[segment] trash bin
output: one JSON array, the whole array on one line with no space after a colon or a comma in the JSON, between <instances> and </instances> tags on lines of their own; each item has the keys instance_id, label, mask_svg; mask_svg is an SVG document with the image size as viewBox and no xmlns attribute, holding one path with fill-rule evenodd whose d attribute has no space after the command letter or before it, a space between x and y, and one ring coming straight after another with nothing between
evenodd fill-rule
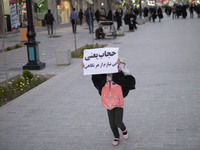
<instances>
[{"instance_id":1,"label":"trash bin","mask_svg":"<svg viewBox=\"0 0 200 150\"><path fill-rule=\"evenodd\" d=\"M20 30L20 38L22 42L27 42L28 40L27 35L26 37L27 32L27 28L25 27L21 27Z\"/></svg>"},{"instance_id":2,"label":"trash bin","mask_svg":"<svg viewBox=\"0 0 200 150\"><path fill-rule=\"evenodd\" d=\"M44 20L42 20L42 26L45 26L46 25L46 21Z\"/></svg>"}]
</instances>

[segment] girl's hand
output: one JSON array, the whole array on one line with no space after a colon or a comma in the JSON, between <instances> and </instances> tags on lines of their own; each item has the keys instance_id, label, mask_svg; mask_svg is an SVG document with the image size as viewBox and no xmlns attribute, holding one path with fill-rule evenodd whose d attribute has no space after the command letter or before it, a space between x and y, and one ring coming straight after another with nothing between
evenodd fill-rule
<instances>
[{"instance_id":1,"label":"girl's hand","mask_svg":"<svg viewBox=\"0 0 200 150\"><path fill-rule=\"evenodd\" d=\"M120 64L120 60L119 57L117 61L118 67L118 72L122 71L121 70Z\"/></svg>"},{"instance_id":2,"label":"girl's hand","mask_svg":"<svg viewBox=\"0 0 200 150\"><path fill-rule=\"evenodd\" d=\"M120 65L120 59L118 57L117 64Z\"/></svg>"},{"instance_id":3,"label":"girl's hand","mask_svg":"<svg viewBox=\"0 0 200 150\"><path fill-rule=\"evenodd\" d=\"M85 66L83 62L81 64L82 69L83 68L85 67Z\"/></svg>"}]
</instances>

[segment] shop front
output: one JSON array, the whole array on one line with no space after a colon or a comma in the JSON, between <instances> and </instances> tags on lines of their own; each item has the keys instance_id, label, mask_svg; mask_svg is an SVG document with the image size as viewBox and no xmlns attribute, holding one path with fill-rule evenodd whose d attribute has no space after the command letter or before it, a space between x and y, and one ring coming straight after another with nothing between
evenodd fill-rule
<instances>
[{"instance_id":1,"label":"shop front","mask_svg":"<svg viewBox=\"0 0 200 150\"><path fill-rule=\"evenodd\" d=\"M71 4L70 0L60 0L57 4L58 21L58 23L70 23L71 6Z\"/></svg>"},{"instance_id":2,"label":"shop front","mask_svg":"<svg viewBox=\"0 0 200 150\"><path fill-rule=\"evenodd\" d=\"M44 26L45 24L44 17L46 13L47 13L49 8L48 7L48 0L33 0L33 6L34 12L33 10L34 14L34 20L35 26Z\"/></svg>"}]
</instances>

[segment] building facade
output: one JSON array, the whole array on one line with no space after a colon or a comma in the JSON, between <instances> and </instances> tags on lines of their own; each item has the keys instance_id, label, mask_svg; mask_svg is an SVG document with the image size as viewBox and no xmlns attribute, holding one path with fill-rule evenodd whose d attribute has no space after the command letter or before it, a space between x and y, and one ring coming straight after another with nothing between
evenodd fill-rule
<instances>
[{"instance_id":1,"label":"building facade","mask_svg":"<svg viewBox=\"0 0 200 150\"><path fill-rule=\"evenodd\" d=\"M72 11L72 8L75 8L78 13L80 9L82 9L84 13L87 9L87 8L92 7L95 12L98 8L100 10L102 6L106 11L111 10L115 11L118 6L122 3L121 0L32 0L32 9L34 21L34 25L37 26L45 26L44 17L47 12L49 8L50 9L55 19L55 23L58 24L70 23L70 15ZM1 3L0 3L3 8L0 13L5 15L4 16L4 20L5 28L7 32L14 31L19 31L20 27L26 27L27 25L26 0L0 0Z\"/></svg>"}]
</instances>

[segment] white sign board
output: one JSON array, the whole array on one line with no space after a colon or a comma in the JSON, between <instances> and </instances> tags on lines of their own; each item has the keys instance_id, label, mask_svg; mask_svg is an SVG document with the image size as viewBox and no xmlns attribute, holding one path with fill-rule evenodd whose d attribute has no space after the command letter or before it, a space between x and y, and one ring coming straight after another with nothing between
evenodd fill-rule
<instances>
[{"instance_id":1,"label":"white sign board","mask_svg":"<svg viewBox=\"0 0 200 150\"><path fill-rule=\"evenodd\" d=\"M111 48L108 47L104 48L90 49L84 50L83 62L84 64L83 72L84 70L84 75L101 74L107 74L114 73L118 72L118 66L117 62L118 58L118 52L119 48Z\"/></svg>"},{"instance_id":2,"label":"white sign board","mask_svg":"<svg viewBox=\"0 0 200 150\"><path fill-rule=\"evenodd\" d=\"M10 4L10 11L11 25L12 31L15 31L18 27L18 17L17 13L16 4Z\"/></svg>"}]
</instances>

